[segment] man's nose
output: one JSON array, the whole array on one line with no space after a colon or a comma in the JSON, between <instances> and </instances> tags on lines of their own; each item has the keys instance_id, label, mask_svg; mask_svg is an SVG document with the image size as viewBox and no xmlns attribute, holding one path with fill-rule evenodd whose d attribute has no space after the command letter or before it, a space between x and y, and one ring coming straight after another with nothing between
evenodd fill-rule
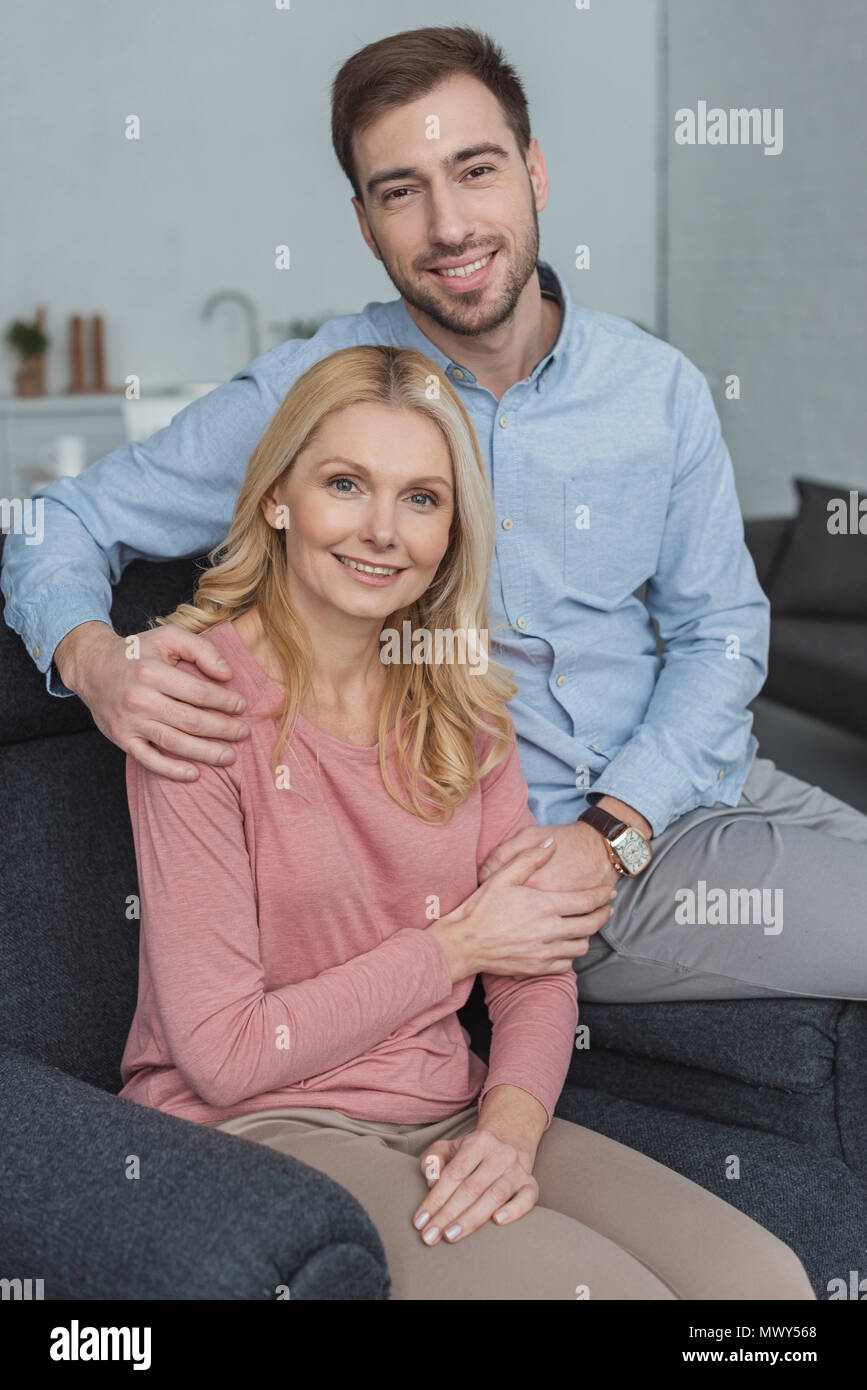
<instances>
[{"instance_id":1,"label":"man's nose","mask_svg":"<svg viewBox=\"0 0 867 1390\"><path fill-rule=\"evenodd\" d=\"M448 259L460 254L458 248L471 239L474 225L468 215L465 198L449 180L430 188L427 203L427 233L432 246L441 248L439 252L434 251L428 260Z\"/></svg>"}]
</instances>

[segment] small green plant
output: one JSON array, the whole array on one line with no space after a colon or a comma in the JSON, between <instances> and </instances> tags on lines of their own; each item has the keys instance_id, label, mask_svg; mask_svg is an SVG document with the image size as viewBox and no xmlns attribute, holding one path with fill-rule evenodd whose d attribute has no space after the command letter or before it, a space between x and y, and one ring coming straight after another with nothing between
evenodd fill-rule
<instances>
[{"instance_id":1,"label":"small green plant","mask_svg":"<svg viewBox=\"0 0 867 1390\"><path fill-rule=\"evenodd\" d=\"M19 354L22 358L38 357L45 353L50 341L48 336L37 322L28 322L21 320L16 320L11 323L6 332L5 337L6 344Z\"/></svg>"}]
</instances>

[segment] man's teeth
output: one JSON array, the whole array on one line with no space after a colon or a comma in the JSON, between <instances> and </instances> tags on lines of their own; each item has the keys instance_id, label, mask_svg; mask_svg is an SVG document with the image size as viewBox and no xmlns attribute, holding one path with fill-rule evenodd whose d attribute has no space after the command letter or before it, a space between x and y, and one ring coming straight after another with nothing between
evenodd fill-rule
<instances>
[{"instance_id":1,"label":"man's teeth","mask_svg":"<svg viewBox=\"0 0 867 1390\"><path fill-rule=\"evenodd\" d=\"M398 572L398 568L391 568L387 567L366 565L339 555L336 557L343 564L349 567L369 574L383 576L389 576Z\"/></svg>"},{"instance_id":2,"label":"man's teeth","mask_svg":"<svg viewBox=\"0 0 867 1390\"><path fill-rule=\"evenodd\" d=\"M436 270L437 274L448 277L458 277L463 278L475 272L488 263L494 253L490 253L482 259L471 263L465 266L446 269Z\"/></svg>"}]
</instances>

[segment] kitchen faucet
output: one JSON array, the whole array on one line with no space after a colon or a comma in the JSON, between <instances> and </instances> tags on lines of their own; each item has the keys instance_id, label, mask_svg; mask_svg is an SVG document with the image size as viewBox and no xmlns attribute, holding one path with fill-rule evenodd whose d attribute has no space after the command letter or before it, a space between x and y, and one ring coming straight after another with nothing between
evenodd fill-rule
<instances>
[{"instance_id":1,"label":"kitchen faucet","mask_svg":"<svg viewBox=\"0 0 867 1390\"><path fill-rule=\"evenodd\" d=\"M209 319L217 305L225 301L235 301L241 306L245 313L247 319L249 342L249 351L248 362L260 356L260 338L257 312L254 303L248 296L237 290L225 290L214 294L207 301L201 310L201 317L205 322Z\"/></svg>"}]
</instances>

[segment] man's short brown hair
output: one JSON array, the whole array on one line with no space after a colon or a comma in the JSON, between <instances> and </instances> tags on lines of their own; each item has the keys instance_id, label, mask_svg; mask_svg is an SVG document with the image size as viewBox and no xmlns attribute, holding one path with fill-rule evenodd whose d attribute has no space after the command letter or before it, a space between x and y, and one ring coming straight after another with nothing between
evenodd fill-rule
<instances>
[{"instance_id":1,"label":"man's short brown hair","mask_svg":"<svg viewBox=\"0 0 867 1390\"><path fill-rule=\"evenodd\" d=\"M525 93L517 73L505 59L503 52L488 36L465 26L420 28L395 34L365 46L343 64L332 83L332 140L337 157L358 198L362 199L353 154L352 137L388 110L419 98L457 73L466 73L481 81L497 99L522 154L526 153L531 136L529 115Z\"/></svg>"}]
</instances>

